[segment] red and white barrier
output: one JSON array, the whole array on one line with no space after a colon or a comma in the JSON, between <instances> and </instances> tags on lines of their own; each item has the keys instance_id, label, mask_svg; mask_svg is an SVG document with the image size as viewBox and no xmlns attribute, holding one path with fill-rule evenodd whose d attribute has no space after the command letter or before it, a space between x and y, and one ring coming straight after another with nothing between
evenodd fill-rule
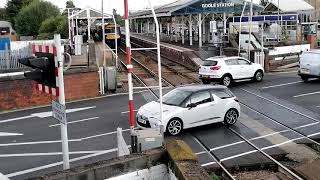
<instances>
[{"instance_id":1,"label":"red and white barrier","mask_svg":"<svg viewBox=\"0 0 320 180\"><path fill-rule=\"evenodd\" d=\"M59 78L58 69L58 65L57 50L56 46L54 44L32 43L34 44L31 44L32 49L32 53L34 56L36 52L45 53L51 53L54 55L55 67L56 86L56 88L50 87L43 84L37 83L35 83L35 89L39 91L44 92L51 95L58 97L60 94L59 89L59 85L58 76Z\"/></svg>"}]
</instances>

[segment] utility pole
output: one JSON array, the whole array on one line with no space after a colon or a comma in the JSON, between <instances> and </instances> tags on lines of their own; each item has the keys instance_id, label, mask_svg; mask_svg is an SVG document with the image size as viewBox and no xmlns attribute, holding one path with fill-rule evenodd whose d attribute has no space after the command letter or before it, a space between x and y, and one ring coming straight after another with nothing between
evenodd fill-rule
<instances>
[{"instance_id":1,"label":"utility pole","mask_svg":"<svg viewBox=\"0 0 320 180\"><path fill-rule=\"evenodd\" d=\"M60 104L64 106L65 106L65 96L64 85L63 66L63 61L61 45L61 38L59 34L55 34L57 35L54 35L54 40L57 51L58 67L58 77L59 91L59 95L58 99ZM66 119L64 123L60 123L61 133L62 146L63 160L63 169L65 170L70 168L69 155L68 138L67 125L67 121Z\"/></svg>"}]
</instances>

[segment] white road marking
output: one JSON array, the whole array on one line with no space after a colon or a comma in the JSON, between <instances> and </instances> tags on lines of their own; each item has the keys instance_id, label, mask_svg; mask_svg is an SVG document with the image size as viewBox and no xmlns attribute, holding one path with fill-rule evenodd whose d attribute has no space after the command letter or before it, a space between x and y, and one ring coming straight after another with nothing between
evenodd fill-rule
<instances>
[{"instance_id":1,"label":"white road marking","mask_svg":"<svg viewBox=\"0 0 320 180\"><path fill-rule=\"evenodd\" d=\"M130 112L131 111L123 111L125 112L121 112L121 114L126 114ZM134 110L134 112L137 112L139 110Z\"/></svg>"},{"instance_id":2,"label":"white road marking","mask_svg":"<svg viewBox=\"0 0 320 180\"><path fill-rule=\"evenodd\" d=\"M220 162L232 159L243 156L257 152L259 150L253 150L251 151L250 151L243 153L232 156L225 158L221 159Z\"/></svg>"},{"instance_id":3,"label":"white road marking","mask_svg":"<svg viewBox=\"0 0 320 180\"><path fill-rule=\"evenodd\" d=\"M214 164L216 164L216 162L209 162L211 163L207 163L200 165L203 167L208 166Z\"/></svg>"},{"instance_id":4,"label":"white road marking","mask_svg":"<svg viewBox=\"0 0 320 180\"><path fill-rule=\"evenodd\" d=\"M26 116L15 118L8 119L6 120L1 120L0 123L3 123L15 121L25 119L31 118L34 116L29 115L31 116Z\"/></svg>"},{"instance_id":5,"label":"white road marking","mask_svg":"<svg viewBox=\"0 0 320 180\"><path fill-rule=\"evenodd\" d=\"M30 115L31 116L26 116L15 118L5 120L1 120L0 123L4 123L16 121L30 118L35 117L44 118L51 117L52 115L52 111L48 111L48 112L35 113ZM76 108L72 109L68 109L67 108L66 113L70 113L86 110L96 108L96 106L91 106L93 107Z\"/></svg>"},{"instance_id":6,"label":"white road marking","mask_svg":"<svg viewBox=\"0 0 320 180\"><path fill-rule=\"evenodd\" d=\"M320 94L320 91L316 91L318 92L306 93L307 94L302 94L298 95L292 97L296 98L306 96L318 94Z\"/></svg>"},{"instance_id":7,"label":"white road marking","mask_svg":"<svg viewBox=\"0 0 320 180\"><path fill-rule=\"evenodd\" d=\"M58 155L62 155L62 152L49 152L47 153L29 153L13 154L0 154L0 157L20 157L37 156L47 156ZM69 154L91 154L103 152L105 150L99 150L97 151L81 151L69 152Z\"/></svg>"},{"instance_id":8,"label":"white road marking","mask_svg":"<svg viewBox=\"0 0 320 180\"><path fill-rule=\"evenodd\" d=\"M66 124L72 124L80 122L88 121L100 118L98 117L91 117L93 118L88 118L74 121L69 122ZM54 127L62 125L60 124L54 124L52 125L48 126L50 127Z\"/></svg>"},{"instance_id":9,"label":"white road marking","mask_svg":"<svg viewBox=\"0 0 320 180\"><path fill-rule=\"evenodd\" d=\"M61 140L54 140L52 141L42 141L28 142L14 143L0 144L0 147L12 146L27 145L33 145L42 144L46 144L61 143ZM80 139L71 139L70 141L70 138L68 142L78 142L82 140Z\"/></svg>"},{"instance_id":10,"label":"white road marking","mask_svg":"<svg viewBox=\"0 0 320 180\"><path fill-rule=\"evenodd\" d=\"M0 137L9 136L20 136L24 134L18 133L10 133L4 132L0 132Z\"/></svg>"},{"instance_id":11,"label":"white road marking","mask_svg":"<svg viewBox=\"0 0 320 180\"><path fill-rule=\"evenodd\" d=\"M271 88L284 86L294 84L301 83L304 81L298 81L294 82L286 83L275 85L263 87L260 89L266 89Z\"/></svg>"},{"instance_id":12,"label":"white road marking","mask_svg":"<svg viewBox=\"0 0 320 180\"><path fill-rule=\"evenodd\" d=\"M319 108L320 108L320 106L315 106Z\"/></svg>"},{"instance_id":13,"label":"white road marking","mask_svg":"<svg viewBox=\"0 0 320 180\"><path fill-rule=\"evenodd\" d=\"M33 145L42 144L46 144L61 143L61 140L53 140L51 141L41 141L29 142L13 143L0 144L0 147L12 146L27 145ZM85 140L91 139L93 138L105 136L113 134L116 134L117 132L118 131L115 131L111 132L95 135L81 138L77 139L69 139L69 142L79 142ZM122 132L130 131L130 129L124 129Z\"/></svg>"},{"instance_id":14,"label":"white road marking","mask_svg":"<svg viewBox=\"0 0 320 180\"><path fill-rule=\"evenodd\" d=\"M45 169L61 165L64 163L61 161L59 162L58 162L42 166L34 168L28 169L21 171L8 174L6 176L10 178L11 177L13 177L29 173ZM101 152L88 155L72 159L70 159L70 162L73 162L98 156L114 152L118 151L117 150L117 148L113 148L115 149L106 150ZM129 145L128 147L130 148L131 146Z\"/></svg>"},{"instance_id":15,"label":"white road marking","mask_svg":"<svg viewBox=\"0 0 320 180\"><path fill-rule=\"evenodd\" d=\"M116 132L118 131L114 131L112 132L101 134L95 135L87 137L81 138L81 140L85 140L98 137L109 135L118 133ZM125 129L123 130L121 131L123 132L130 131L130 129Z\"/></svg>"}]
</instances>

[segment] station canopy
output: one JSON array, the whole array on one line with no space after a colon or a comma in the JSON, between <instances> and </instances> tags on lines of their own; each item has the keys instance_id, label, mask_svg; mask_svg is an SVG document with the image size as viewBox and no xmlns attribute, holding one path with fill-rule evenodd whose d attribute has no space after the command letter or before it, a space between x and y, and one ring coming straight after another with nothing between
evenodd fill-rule
<instances>
[{"instance_id":1,"label":"station canopy","mask_svg":"<svg viewBox=\"0 0 320 180\"><path fill-rule=\"evenodd\" d=\"M303 0L270 0L268 4L265 8L265 11L278 11L278 9L282 12L287 12L285 13L292 12L307 11L312 10L315 8Z\"/></svg>"},{"instance_id":2,"label":"station canopy","mask_svg":"<svg viewBox=\"0 0 320 180\"><path fill-rule=\"evenodd\" d=\"M212 14L216 14L229 13L227 14L235 13L240 14L242 11L246 2L245 12L249 12L250 8L250 2L243 0L177 0L175 2L161 6L155 7L156 17L167 17L180 15L199 14L206 14L210 13ZM143 10L130 13L130 19L132 19L152 17L151 10ZM253 12L262 12L264 7L257 4L253 3Z\"/></svg>"},{"instance_id":3,"label":"station canopy","mask_svg":"<svg viewBox=\"0 0 320 180\"><path fill-rule=\"evenodd\" d=\"M70 19L102 19L102 12L89 7L87 7L83 9L77 12L76 12L68 17ZM107 19L111 19L112 17L112 15L105 13L104 12L104 17Z\"/></svg>"}]
</instances>

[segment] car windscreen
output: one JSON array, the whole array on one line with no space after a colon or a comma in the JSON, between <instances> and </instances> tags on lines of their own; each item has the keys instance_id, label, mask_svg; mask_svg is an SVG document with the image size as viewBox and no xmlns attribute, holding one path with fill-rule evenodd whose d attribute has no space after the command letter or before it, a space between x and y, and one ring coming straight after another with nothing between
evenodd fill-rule
<instances>
[{"instance_id":1,"label":"car windscreen","mask_svg":"<svg viewBox=\"0 0 320 180\"><path fill-rule=\"evenodd\" d=\"M219 63L217 61L205 60L202 65L205 66L215 66Z\"/></svg>"},{"instance_id":2,"label":"car windscreen","mask_svg":"<svg viewBox=\"0 0 320 180\"><path fill-rule=\"evenodd\" d=\"M163 96L163 103L168 105L179 106L183 103L185 99L191 95L191 92L187 91L179 90L180 89L176 89L171 91L170 92Z\"/></svg>"}]
</instances>

